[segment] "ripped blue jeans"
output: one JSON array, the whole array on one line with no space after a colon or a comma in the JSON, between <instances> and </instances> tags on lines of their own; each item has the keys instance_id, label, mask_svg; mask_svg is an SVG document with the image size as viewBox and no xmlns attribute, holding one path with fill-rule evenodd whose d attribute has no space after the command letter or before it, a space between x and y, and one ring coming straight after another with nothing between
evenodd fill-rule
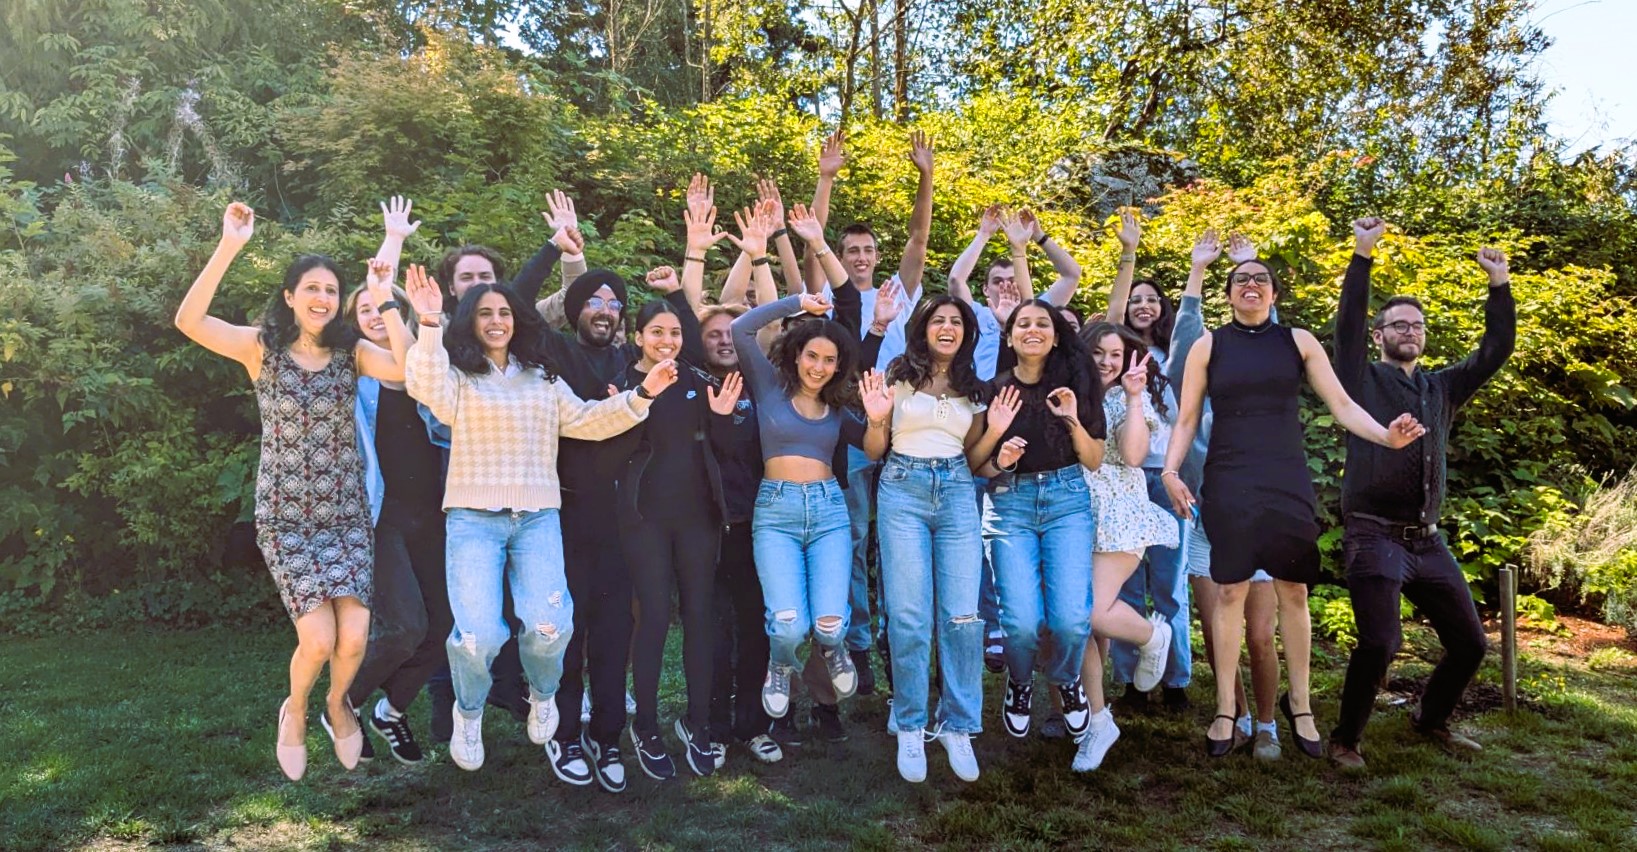
<instances>
[{"instance_id":1,"label":"ripped blue jeans","mask_svg":"<svg viewBox=\"0 0 1637 852\"><path fill-rule=\"evenodd\" d=\"M763 590L772 663L791 669L798 668L797 650L810 634L819 645L832 649L843 646L850 610L848 599L852 550L849 514L842 490L834 479L804 483L764 479L759 486L752 523L754 559ZM828 630L819 624L820 619L836 619L836 627Z\"/></svg>"},{"instance_id":2,"label":"ripped blue jeans","mask_svg":"<svg viewBox=\"0 0 1637 852\"><path fill-rule=\"evenodd\" d=\"M562 675L564 654L573 631L573 605L566 582L559 510L495 511L455 508L447 511L446 575L454 626L446 646L458 710L469 719L480 715L492 683L489 666L512 632L503 616L503 583L510 586L515 614L522 626L519 632L519 656L534 697L544 699L555 695Z\"/></svg>"}]
</instances>

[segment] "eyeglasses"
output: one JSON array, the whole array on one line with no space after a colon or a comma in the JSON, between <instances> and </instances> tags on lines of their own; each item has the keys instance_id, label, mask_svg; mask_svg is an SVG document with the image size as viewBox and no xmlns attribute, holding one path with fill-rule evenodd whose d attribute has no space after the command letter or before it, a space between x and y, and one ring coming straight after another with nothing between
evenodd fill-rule
<instances>
[{"instance_id":1,"label":"eyeglasses","mask_svg":"<svg viewBox=\"0 0 1637 852\"><path fill-rule=\"evenodd\" d=\"M1162 300L1156 296L1133 296L1128 299L1129 305L1151 305L1155 306L1160 305Z\"/></svg>"},{"instance_id":2,"label":"eyeglasses","mask_svg":"<svg viewBox=\"0 0 1637 852\"><path fill-rule=\"evenodd\" d=\"M1426 331L1426 325L1425 321L1417 322L1411 322L1402 320L1382 324L1377 326L1378 329L1391 329L1394 333L1402 336L1412 333L1419 336L1424 336Z\"/></svg>"},{"instance_id":3,"label":"eyeglasses","mask_svg":"<svg viewBox=\"0 0 1637 852\"><path fill-rule=\"evenodd\" d=\"M624 307L623 303L617 299L605 299L596 296L592 296L585 301L584 308L596 311L605 309L617 313Z\"/></svg>"},{"instance_id":4,"label":"eyeglasses","mask_svg":"<svg viewBox=\"0 0 1637 852\"><path fill-rule=\"evenodd\" d=\"M1272 282L1272 275L1263 271L1262 273L1235 273L1230 278L1230 284L1242 286L1249 284L1254 284L1258 286L1269 286Z\"/></svg>"}]
</instances>

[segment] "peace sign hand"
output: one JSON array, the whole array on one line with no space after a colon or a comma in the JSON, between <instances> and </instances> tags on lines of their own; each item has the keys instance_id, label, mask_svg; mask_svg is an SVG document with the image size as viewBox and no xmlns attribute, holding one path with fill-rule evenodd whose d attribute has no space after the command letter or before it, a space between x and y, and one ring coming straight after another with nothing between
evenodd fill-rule
<instances>
[{"instance_id":1,"label":"peace sign hand","mask_svg":"<svg viewBox=\"0 0 1637 852\"><path fill-rule=\"evenodd\" d=\"M1151 358L1150 354L1145 352L1139 360L1133 362L1131 366L1121 377L1120 382L1125 392L1128 397L1138 397L1147 386L1149 378L1148 366Z\"/></svg>"},{"instance_id":2,"label":"peace sign hand","mask_svg":"<svg viewBox=\"0 0 1637 852\"><path fill-rule=\"evenodd\" d=\"M713 386L707 386L707 398L710 409L713 413L724 416L732 415L743 390L743 381L740 373L734 372L727 375L722 381L720 392Z\"/></svg>"},{"instance_id":3,"label":"peace sign hand","mask_svg":"<svg viewBox=\"0 0 1637 852\"><path fill-rule=\"evenodd\" d=\"M1007 385L1001 388L989 405L986 416L986 423L989 430L996 433L1003 433L1010 428L1022 404L1020 392L1014 385Z\"/></svg>"}]
</instances>

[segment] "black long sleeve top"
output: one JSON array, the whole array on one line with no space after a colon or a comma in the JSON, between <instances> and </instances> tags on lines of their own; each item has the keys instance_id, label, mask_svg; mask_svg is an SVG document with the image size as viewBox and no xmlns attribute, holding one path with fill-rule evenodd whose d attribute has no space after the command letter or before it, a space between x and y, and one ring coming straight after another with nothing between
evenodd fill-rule
<instances>
[{"instance_id":1,"label":"black long sleeve top","mask_svg":"<svg viewBox=\"0 0 1637 852\"><path fill-rule=\"evenodd\" d=\"M1424 436L1402 450L1389 449L1349 434L1342 488L1342 514L1364 514L1408 525L1437 524L1447 487L1446 451L1454 415L1509 358L1516 341L1516 306L1509 285L1491 286L1485 308L1485 329L1478 348L1461 361L1437 370L1414 369L1410 374L1385 362L1367 360L1370 341L1367 327L1372 259L1354 254L1346 272L1338 310L1334 363L1336 374L1347 393L1377 420L1385 424L1407 411L1427 428Z\"/></svg>"}]
</instances>

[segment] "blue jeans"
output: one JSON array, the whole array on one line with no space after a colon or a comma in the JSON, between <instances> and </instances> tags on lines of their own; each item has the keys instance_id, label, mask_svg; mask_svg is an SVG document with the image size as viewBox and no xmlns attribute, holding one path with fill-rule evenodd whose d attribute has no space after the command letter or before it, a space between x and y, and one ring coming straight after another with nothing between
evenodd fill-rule
<instances>
[{"instance_id":1,"label":"blue jeans","mask_svg":"<svg viewBox=\"0 0 1637 852\"><path fill-rule=\"evenodd\" d=\"M983 517L983 537L994 569L1002 610L1000 619L1007 636L1005 656L1010 678L1024 684L1031 680L1042 627L1051 631L1053 654L1043 667L1049 683L1065 686L1078 680L1085 642L1090 631L1092 556L1095 526L1088 485L1078 464L1051 471L1013 475L991 481L987 489Z\"/></svg>"},{"instance_id":2,"label":"blue jeans","mask_svg":"<svg viewBox=\"0 0 1637 852\"><path fill-rule=\"evenodd\" d=\"M870 580L868 566L869 535L872 510L872 495L881 466L880 462L871 460L861 449L849 445L847 449L848 465L847 474L848 486L844 491L849 519L851 540L851 576L849 593L850 623L846 638L847 648L852 651L868 650L871 646Z\"/></svg>"},{"instance_id":3,"label":"blue jeans","mask_svg":"<svg viewBox=\"0 0 1637 852\"><path fill-rule=\"evenodd\" d=\"M1000 621L1000 603L995 583L993 567L990 560L987 548L980 548L981 564L978 613L983 622L986 637L1003 633ZM984 496L989 480L982 477L973 477L975 504L980 519L982 513Z\"/></svg>"},{"instance_id":4,"label":"blue jeans","mask_svg":"<svg viewBox=\"0 0 1637 852\"><path fill-rule=\"evenodd\" d=\"M518 637L519 657L534 696L543 699L555 695L562 673L562 659L573 631L573 604L567 589L558 509L528 512L455 509L447 511L446 572L454 626L446 646L458 709L468 718L480 715L492 683L489 666L512 632L503 616L503 583L510 586L515 613L522 626Z\"/></svg>"},{"instance_id":5,"label":"blue jeans","mask_svg":"<svg viewBox=\"0 0 1637 852\"><path fill-rule=\"evenodd\" d=\"M978 614L981 540L971 474L964 456L942 459L915 458L893 453L880 472L877 519L881 551L881 569L893 678L893 712L898 731L911 731L928 727L927 713L932 632L936 626L941 694L937 716L946 731L973 734L981 732L983 626Z\"/></svg>"},{"instance_id":6,"label":"blue jeans","mask_svg":"<svg viewBox=\"0 0 1637 852\"><path fill-rule=\"evenodd\" d=\"M1189 587L1180 549L1149 546L1138 568L1123 586L1119 598L1141 614L1148 614L1152 599L1152 611L1160 614L1173 629L1165 671L1161 683L1164 687L1185 688L1191 681L1191 656ZM1115 684L1131 683L1138 656L1137 646L1118 640L1109 643ZM1148 493L1151 501L1169 511L1171 505L1158 470L1145 468ZM1179 542L1187 542L1187 530L1180 519L1175 519L1179 529Z\"/></svg>"},{"instance_id":7,"label":"blue jeans","mask_svg":"<svg viewBox=\"0 0 1637 852\"><path fill-rule=\"evenodd\" d=\"M805 483L764 479L759 486L752 523L754 559L763 591L770 648L770 662L793 669L800 665L795 652L811 631L819 645L835 649L843 644L848 618L848 553L850 548L847 505L841 488L834 479ZM818 618L838 617L841 624L829 631L817 627Z\"/></svg>"}]
</instances>

